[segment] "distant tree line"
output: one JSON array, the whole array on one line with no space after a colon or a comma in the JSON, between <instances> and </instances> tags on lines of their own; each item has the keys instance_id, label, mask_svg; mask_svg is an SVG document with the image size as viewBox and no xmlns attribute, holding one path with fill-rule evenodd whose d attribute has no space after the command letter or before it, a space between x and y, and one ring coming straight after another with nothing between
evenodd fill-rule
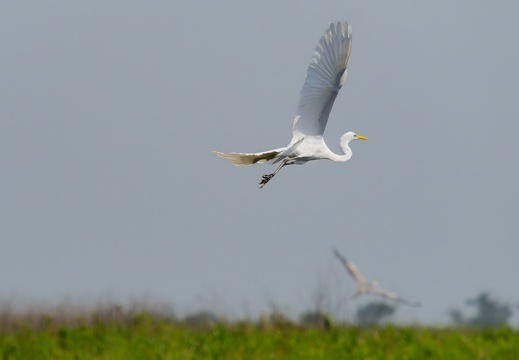
<instances>
[{"instance_id":1,"label":"distant tree line","mask_svg":"<svg viewBox=\"0 0 519 360\"><path fill-rule=\"evenodd\" d=\"M467 305L476 307L476 314L471 317L466 317L461 309L455 308L449 310L449 314L453 323L458 326L475 326L479 327L484 326L500 326L508 324L509 320L513 314L512 306L508 304L499 301L493 297L487 292L483 292L474 298L465 300Z\"/></svg>"},{"instance_id":2,"label":"distant tree line","mask_svg":"<svg viewBox=\"0 0 519 360\"><path fill-rule=\"evenodd\" d=\"M451 308L448 313L454 326L484 327L508 325L510 319L513 314L513 307L509 304L499 301L487 292L483 292L473 298L469 298L464 302L467 306L476 308L476 313L472 316L468 316L459 308ZM396 304L386 301L374 301L361 306L356 310L355 323L362 326L375 326L390 321L395 314L398 307ZM299 324L303 326L318 328L322 330L327 330L331 328L332 324L332 316L320 310L310 310L302 314L299 318ZM184 321L196 327L206 327L217 323L221 320L213 313L205 311L186 316ZM273 323L296 324L279 312L274 313L260 319L260 323L266 324Z\"/></svg>"}]
</instances>

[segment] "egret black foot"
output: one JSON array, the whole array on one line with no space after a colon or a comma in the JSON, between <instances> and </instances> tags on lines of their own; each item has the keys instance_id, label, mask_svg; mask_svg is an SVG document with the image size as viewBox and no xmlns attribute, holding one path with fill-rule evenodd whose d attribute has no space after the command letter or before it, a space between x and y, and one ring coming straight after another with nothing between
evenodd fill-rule
<instances>
[{"instance_id":1,"label":"egret black foot","mask_svg":"<svg viewBox=\"0 0 519 360\"><path fill-rule=\"evenodd\" d=\"M263 175L262 178L261 182L259 183L261 188L270 181L272 177L274 177L275 174L265 174L267 175Z\"/></svg>"}]
</instances>

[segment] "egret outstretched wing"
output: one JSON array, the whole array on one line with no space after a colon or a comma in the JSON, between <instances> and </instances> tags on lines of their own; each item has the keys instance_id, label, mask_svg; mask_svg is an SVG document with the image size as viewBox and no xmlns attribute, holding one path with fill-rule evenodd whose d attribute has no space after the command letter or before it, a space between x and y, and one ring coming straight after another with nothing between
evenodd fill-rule
<instances>
[{"instance_id":1,"label":"egret outstretched wing","mask_svg":"<svg viewBox=\"0 0 519 360\"><path fill-rule=\"evenodd\" d=\"M364 277L360 272L356 266L355 264L350 261L349 261L336 250L334 250L334 254L341 262L348 272L355 280L359 285L363 285L367 283L366 279Z\"/></svg>"},{"instance_id":2,"label":"egret outstretched wing","mask_svg":"<svg viewBox=\"0 0 519 360\"><path fill-rule=\"evenodd\" d=\"M330 112L338 92L346 80L347 74L347 67L351 52L351 26L345 22L330 25L322 37L315 51L311 64L308 68L304 85L301 91L299 103L293 126L293 135L295 139L305 136L323 135Z\"/></svg>"},{"instance_id":3,"label":"egret outstretched wing","mask_svg":"<svg viewBox=\"0 0 519 360\"><path fill-rule=\"evenodd\" d=\"M373 293L373 294L381 296L397 302L412 306L420 306L420 302L415 302L409 301L401 297L397 294L394 292L380 288L376 287L369 288L369 292Z\"/></svg>"}]
</instances>

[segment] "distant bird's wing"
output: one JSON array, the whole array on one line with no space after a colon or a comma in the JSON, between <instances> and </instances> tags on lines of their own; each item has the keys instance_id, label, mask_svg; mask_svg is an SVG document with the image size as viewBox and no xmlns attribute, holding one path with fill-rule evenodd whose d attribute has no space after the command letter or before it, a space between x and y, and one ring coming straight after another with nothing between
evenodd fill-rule
<instances>
[{"instance_id":1,"label":"distant bird's wing","mask_svg":"<svg viewBox=\"0 0 519 360\"><path fill-rule=\"evenodd\" d=\"M340 89L346 81L348 64L351 51L351 26L346 22L330 25L320 40L307 71L305 82L301 91L299 104L293 125L293 138L300 138L306 136L323 135L332 106Z\"/></svg>"},{"instance_id":2,"label":"distant bird's wing","mask_svg":"<svg viewBox=\"0 0 519 360\"><path fill-rule=\"evenodd\" d=\"M421 303L415 302L411 302L407 300L402 298L397 294L391 291L376 287L372 287L370 290L371 293L381 296L385 297L394 301L402 303L413 306L419 306L420 304Z\"/></svg>"},{"instance_id":3,"label":"distant bird's wing","mask_svg":"<svg viewBox=\"0 0 519 360\"><path fill-rule=\"evenodd\" d=\"M344 266L348 272L355 280L359 285L363 285L366 284L366 280L363 275L362 275L358 269L355 264L350 261L349 261L344 257L336 250L334 250L334 254L341 262Z\"/></svg>"},{"instance_id":4,"label":"distant bird's wing","mask_svg":"<svg viewBox=\"0 0 519 360\"><path fill-rule=\"evenodd\" d=\"M284 153L288 148L280 148L263 152L253 153L237 153L233 152L229 153L225 153L214 151L212 152L216 155L231 162L237 166L245 166L254 164L259 163L259 164L267 162L277 158L279 155Z\"/></svg>"}]
</instances>

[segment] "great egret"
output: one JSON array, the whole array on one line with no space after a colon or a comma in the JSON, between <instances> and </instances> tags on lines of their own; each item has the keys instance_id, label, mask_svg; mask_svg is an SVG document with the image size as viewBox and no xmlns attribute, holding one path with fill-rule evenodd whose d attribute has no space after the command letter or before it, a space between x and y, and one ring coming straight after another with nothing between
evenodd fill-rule
<instances>
[{"instance_id":1,"label":"great egret","mask_svg":"<svg viewBox=\"0 0 519 360\"><path fill-rule=\"evenodd\" d=\"M338 92L345 82L347 77L347 68L351 51L351 26L346 22L331 24L320 40L307 71L305 82L301 92L298 108L293 123L293 136L289 146L257 153L224 153L213 151L217 156L228 160L238 166L242 166L265 163L270 161L274 163L281 162L278 168L271 174L264 175L260 183L260 189L286 165L297 164L303 164L311 160L327 159L336 162L346 162L351 158L352 152L348 144L353 140L367 140L366 137L350 132L345 133L340 139L340 147L343 154L339 155L332 152L325 143L323 136L330 112Z\"/></svg>"},{"instance_id":2,"label":"great egret","mask_svg":"<svg viewBox=\"0 0 519 360\"><path fill-rule=\"evenodd\" d=\"M421 304L417 302L411 302L400 297L396 293L383 289L379 287L379 282L375 280L371 282L367 282L367 281L357 268L355 264L348 260L344 257L336 250L334 250L334 254L341 262L347 270L357 283L357 289L353 297L355 298L361 295L367 294L371 293L380 296L385 297L391 300L413 306L418 306Z\"/></svg>"}]
</instances>

